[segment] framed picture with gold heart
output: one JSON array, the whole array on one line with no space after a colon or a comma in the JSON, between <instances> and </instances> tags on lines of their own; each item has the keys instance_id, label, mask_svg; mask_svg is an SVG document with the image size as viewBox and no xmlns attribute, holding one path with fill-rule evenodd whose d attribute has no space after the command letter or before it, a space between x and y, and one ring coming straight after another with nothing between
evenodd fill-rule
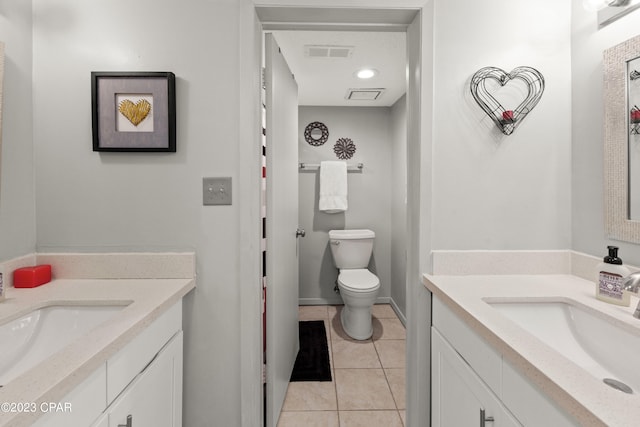
<instances>
[{"instance_id":1,"label":"framed picture with gold heart","mask_svg":"<svg viewBox=\"0 0 640 427\"><path fill-rule=\"evenodd\" d=\"M175 75L171 72L91 72L93 143L93 151L130 152L176 152L176 128Z\"/></svg>"}]
</instances>

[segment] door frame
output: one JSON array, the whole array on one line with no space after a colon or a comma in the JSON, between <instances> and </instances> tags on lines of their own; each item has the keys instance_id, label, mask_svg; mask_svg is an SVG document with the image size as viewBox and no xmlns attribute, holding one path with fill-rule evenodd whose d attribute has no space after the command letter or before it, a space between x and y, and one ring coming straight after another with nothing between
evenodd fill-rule
<instances>
[{"instance_id":1,"label":"door frame","mask_svg":"<svg viewBox=\"0 0 640 427\"><path fill-rule=\"evenodd\" d=\"M421 282L421 274L431 272L430 254L431 248L431 146L433 98L432 78L433 74L433 0L369 0L364 7L359 0L326 1L318 0L247 0L241 0L239 26L240 51L239 58L240 72L239 103L240 115L238 148L240 161L238 186L240 221L239 273L240 293L239 321L241 326L240 351L240 407L242 427L257 427L263 425L262 303L260 191L261 183L260 123L262 115L260 104L263 25L256 10L262 7L273 8L277 16L287 17L290 12L311 7L337 11L344 17L346 11L358 12L409 9L417 11L417 17L411 25L416 48L408 51L408 62L414 66L409 74L408 91L413 94L407 105L407 156L407 233L408 237L406 294L407 302L407 425L429 425L430 415L430 385L430 324L431 302L430 295ZM343 30L380 31L381 23L367 27L366 23L350 25L348 20L332 22L289 22L290 29L316 28Z\"/></svg>"}]
</instances>

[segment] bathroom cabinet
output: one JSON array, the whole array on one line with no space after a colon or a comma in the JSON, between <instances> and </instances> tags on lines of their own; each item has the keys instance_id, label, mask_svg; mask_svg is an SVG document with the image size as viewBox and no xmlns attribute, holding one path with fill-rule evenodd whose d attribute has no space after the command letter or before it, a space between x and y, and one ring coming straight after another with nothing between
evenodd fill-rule
<instances>
[{"instance_id":1,"label":"bathroom cabinet","mask_svg":"<svg viewBox=\"0 0 640 427\"><path fill-rule=\"evenodd\" d=\"M174 387L177 377L181 380L182 360L182 332L178 332L155 358L152 363L141 372L113 403L98 420L95 426L100 427L118 427L122 426L131 427L143 426L166 427L175 427L181 425L181 413L180 409L182 397L181 387Z\"/></svg>"},{"instance_id":2,"label":"bathroom cabinet","mask_svg":"<svg viewBox=\"0 0 640 427\"><path fill-rule=\"evenodd\" d=\"M34 425L38 427L70 427L81 426L104 427L136 426L177 427L182 426L182 381L183 359L182 306L181 300L163 313L136 337L105 362L84 381L59 402L69 406L71 411L51 412L41 417ZM127 424L127 416L131 416L131 423Z\"/></svg>"},{"instance_id":3,"label":"bathroom cabinet","mask_svg":"<svg viewBox=\"0 0 640 427\"><path fill-rule=\"evenodd\" d=\"M432 365L432 426L437 427L479 426L495 427L540 426L568 427L579 426L578 422L559 408L514 368L497 352L477 334L472 330L438 298L434 296L433 301L431 337Z\"/></svg>"},{"instance_id":4,"label":"bathroom cabinet","mask_svg":"<svg viewBox=\"0 0 640 427\"><path fill-rule=\"evenodd\" d=\"M444 339L434 327L432 333L432 380L433 412L432 427L459 426L483 426L488 425L498 427L516 427L521 426L492 392L480 379L466 363Z\"/></svg>"}]
</instances>

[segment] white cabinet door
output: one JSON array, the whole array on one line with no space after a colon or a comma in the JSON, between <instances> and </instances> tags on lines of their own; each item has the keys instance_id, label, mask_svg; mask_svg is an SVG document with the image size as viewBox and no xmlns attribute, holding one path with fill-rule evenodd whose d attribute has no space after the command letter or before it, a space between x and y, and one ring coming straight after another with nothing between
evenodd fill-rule
<instances>
[{"instance_id":1,"label":"white cabinet door","mask_svg":"<svg viewBox=\"0 0 640 427\"><path fill-rule=\"evenodd\" d=\"M432 427L484 427L514 427L521 426L467 364L441 336L436 329L432 327Z\"/></svg>"},{"instance_id":2,"label":"white cabinet door","mask_svg":"<svg viewBox=\"0 0 640 427\"><path fill-rule=\"evenodd\" d=\"M107 405L111 404L131 382L133 378L141 372L153 359L157 354L182 327L182 301L175 304L156 319L132 341L107 361Z\"/></svg>"},{"instance_id":3,"label":"white cabinet door","mask_svg":"<svg viewBox=\"0 0 640 427\"><path fill-rule=\"evenodd\" d=\"M178 332L160 352L157 356L133 381L115 401L108 410L109 416L109 427L144 427L148 426L159 427L181 427L181 413L182 395L180 391L182 384L182 332ZM131 421L127 425L127 419L130 415Z\"/></svg>"}]
</instances>

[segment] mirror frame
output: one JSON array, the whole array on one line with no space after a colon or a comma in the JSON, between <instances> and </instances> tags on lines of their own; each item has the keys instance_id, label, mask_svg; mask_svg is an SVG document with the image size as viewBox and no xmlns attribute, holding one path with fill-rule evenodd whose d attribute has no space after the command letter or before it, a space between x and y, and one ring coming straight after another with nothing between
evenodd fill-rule
<instances>
[{"instance_id":1,"label":"mirror frame","mask_svg":"<svg viewBox=\"0 0 640 427\"><path fill-rule=\"evenodd\" d=\"M627 62L640 56L640 36L637 36L604 51L603 56L604 78L604 100L605 106L604 125L604 194L605 231L609 238L630 242L640 243L640 221L629 220L629 172L628 157L629 131L627 91Z\"/></svg>"},{"instance_id":2,"label":"mirror frame","mask_svg":"<svg viewBox=\"0 0 640 427\"><path fill-rule=\"evenodd\" d=\"M2 116L3 110L2 106L3 94L4 66L4 53L5 47L4 43L0 40L0 166L1 168L2 152Z\"/></svg>"}]
</instances>

